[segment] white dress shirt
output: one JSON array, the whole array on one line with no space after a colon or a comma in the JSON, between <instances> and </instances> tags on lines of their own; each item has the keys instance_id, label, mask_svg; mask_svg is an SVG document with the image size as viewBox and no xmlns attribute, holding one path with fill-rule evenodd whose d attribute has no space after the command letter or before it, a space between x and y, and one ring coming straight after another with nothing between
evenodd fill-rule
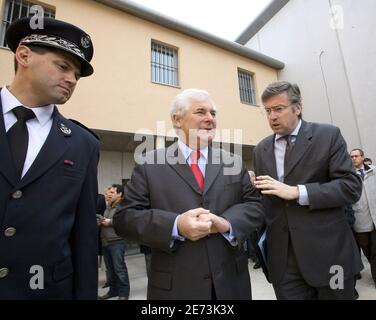
<instances>
[{"instance_id":1,"label":"white dress shirt","mask_svg":"<svg viewBox=\"0 0 376 320\"><path fill-rule=\"evenodd\" d=\"M276 162L276 165L278 180L282 182L284 181L284 161L286 145L287 143L285 139L279 139L284 136L276 133L274 144L274 150ZM309 205L309 200L307 190L304 185L298 185L299 193L298 203L301 205ZM300 119L297 126L290 134L292 136L292 143L295 143L298 134L301 127L302 122Z\"/></svg>"},{"instance_id":2,"label":"white dress shirt","mask_svg":"<svg viewBox=\"0 0 376 320\"><path fill-rule=\"evenodd\" d=\"M47 138L52 126L52 114L54 109L54 105L31 108L25 105L24 107L31 109L37 117L32 119L31 119L26 122L29 138L28 148L23 170L21 176L23 177L29 169L36 158ZM6 133L18 120L12 111L12 109L18 106L24 106L6 87L3 87L1 91L1 97L4 121Z\"/></svg>"},{"instance_id":3,"label":"white dress shirt","mask_svg":"<svg viewBox=\"0 0 376 320\"><path fill-rule=\"evenodd\" d=\"M200 149L200 157L197 162L198 165L204 177L205 177L205 172L208 156L208 147L204 147L206 148ZM179 148L188 164L191 166L192 163L191 154L194 150L182 142L183 141L178 140L178 144Z\"/></svg>"},{"instance_id":4,"label":"white dress shirt","mask_svg":"<svg viewBox=\"0 0 376 320\"><path fill-rule=\"evenodd\" d=\"M205 177L205 172L206 166L208 159L208 147L204 147L206 148L200 149L200 157L197 163L204 177ZM179 148L188 164L191 165L192 160L190 156L193 150L179 139L178 144ZM178 216L175 220L172 231L172 239L170 245L172 249L174 242L174 240L185 241L185 238L179 235L177 225ZM222 234L225 238L231 245L236 246L237 242L233 233L231 224L229 223L230 228L228 232Z\"/></svg>"}]
</instances>

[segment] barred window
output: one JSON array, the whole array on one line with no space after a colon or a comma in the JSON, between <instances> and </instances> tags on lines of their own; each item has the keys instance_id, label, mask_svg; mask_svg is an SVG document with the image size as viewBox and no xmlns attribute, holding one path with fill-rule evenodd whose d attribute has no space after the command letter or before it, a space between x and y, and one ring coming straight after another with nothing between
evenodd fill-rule
<instances>
[{"instance_id":1,"label":"barred window","mask_svg":"<svg viewBox=\"0 0 376 320\"><path fill-rule=\"evenodd\" d=\"M44 11L44 16L47 17L55 18L55 10L45 6L43 6L39 3L34 3L30 1L24 0L5 0L5 6L4 15L1 22L0 29L0 46L7 47L5 40L5 35L8 27L12 22L21 18L27 17L31 15L30 10L33 5L38 5L43 7Z\"/></svg>"},{"instance_id":2,"label":"barred window","mask_svg":"<svg viewBox=\"0 0 376 320\"><path fill-rule=\"evenodd\" d=\"M178 61L177 50L171 47L157 43L152 41L151 46L151 81L157 83L169 85L174 86L178 86Z\"/></svg>"},{"instance_id":3,"label":"barred window","mask_svg":"<svg viewBox=\"0 0 376 320\"><path fill-rule=\"evenodd\" d=\"M252 105L256 104L255 93L254 81L253 76L250 72L248 72L238 69L239 90L240 94L240 99L242 103L247 104L252 104Z\"/></svg>"}]
</instances>

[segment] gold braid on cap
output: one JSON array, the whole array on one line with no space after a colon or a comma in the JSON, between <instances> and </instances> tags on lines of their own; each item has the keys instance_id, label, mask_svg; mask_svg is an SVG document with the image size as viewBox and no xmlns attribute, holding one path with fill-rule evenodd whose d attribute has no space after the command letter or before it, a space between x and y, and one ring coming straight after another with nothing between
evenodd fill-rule
<instances>
[{"instance_id":1,"label":"gold braid on cap","mask_svg":"<svg viewBox=\"0 0 376 320\"><path fill-rule=\"evenodd\" d=\"M32 34L27 36L20 41L20 44L30 44L35 43L46 44L52 46L52 47L61 48L75 55L77 55L84 59L85 59L85 56L82 50L76 45L60 37L49 35Z\"/></svg>"}]
</instances>

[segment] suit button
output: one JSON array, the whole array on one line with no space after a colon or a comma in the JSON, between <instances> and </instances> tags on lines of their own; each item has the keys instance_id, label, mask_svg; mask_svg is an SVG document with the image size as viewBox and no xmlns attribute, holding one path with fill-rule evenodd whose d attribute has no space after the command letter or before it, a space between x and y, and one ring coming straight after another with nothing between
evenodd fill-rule
<instances>
[{"instance_id":1,"label":"suit button","mask_svg":"<svg viewBox=\"0 0 376 320\"><path fill-rule=\"evenodd\" d=\"M204 276L204 280L210 280L211 278L210 274L205 274Z\"/></svg>"},{"instance_id":2,"label":"suit button","mask_svg":"<svg viewBox=\"0 0 376 320\"><path fill-rule=\"evenodd\" d=\"M286 202L285 207L289 207L290 206L288 202L287 204Z\"/></svg>"},{"instance_id":3,"label":"suit button","mask_svg":"<svg viewBox=\"0 0 376 320\"><path fill-rule=\"evenodd\" d=\"M22 191L18 190L16 191L12 194L12 198L14 199L18 199L22 197L23 195Z\"/></svg>"},{"instance_id":4,"label":"suit button","mask_svg":"<svg viewBox=\"0 0 376 320\"><path fill-rule=\"evenodd\" d=\"M16 229L12 227L7 228L4 232L4 235L7 237L11 237L15 235L16 231Z\"/></svg>"},{"instance_id":5,"label":"suit button","mask_svg":"<svg viewBox=\"0 0 376 320\"><path fill-rule=\"evenodd\" d=\"M0 278L4 278L8 275L9 271L9 269L7 268L0 268Z\"/></svg>"}]
</instances>

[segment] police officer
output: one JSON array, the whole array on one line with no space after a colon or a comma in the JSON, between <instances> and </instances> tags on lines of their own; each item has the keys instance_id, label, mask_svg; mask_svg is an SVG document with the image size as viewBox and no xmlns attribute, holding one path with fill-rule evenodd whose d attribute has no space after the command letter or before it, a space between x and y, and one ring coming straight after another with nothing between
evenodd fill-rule
<instances>
[{"instance_id":1,"label":"police officer","mask_svg":"<svg viewBox=\"0 0 376 320\"><path fill-rule=\"evenodd\" d=\"M14 22L9 26L6 36L8 45L15 55L16 74L11 84L0 89L0 299L97 299L97 230L96 223L97 181L97 167L99 144L96 138L85 129L62 116L54 104L63 104L69 100L79 79L90 75L94 72L90 62L93 55L93 46L89 36L81 29L65 22L43 17L40 26L29 17Z\"/></svg>"}]
</instances>

